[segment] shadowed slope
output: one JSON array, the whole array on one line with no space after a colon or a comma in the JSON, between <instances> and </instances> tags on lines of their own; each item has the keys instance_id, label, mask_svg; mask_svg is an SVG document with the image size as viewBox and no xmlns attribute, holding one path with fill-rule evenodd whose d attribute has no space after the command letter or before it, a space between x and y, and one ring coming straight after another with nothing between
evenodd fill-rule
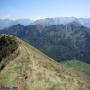
<instances>
[{"instance_id":1,"label":"shadowed slope","mask_svg":"<svg viewBox=\"0 0 90 90\"><path fill-rule=\"evenodd\" d=\"M0 35L0 70L2 70L8 62L13 59L13 58L17 56L18 52L17 51L18 45L14 39L15 38L10 36L4 35ZM8 60L9 58L10 60Z\"/></svg>"}]
</instances>

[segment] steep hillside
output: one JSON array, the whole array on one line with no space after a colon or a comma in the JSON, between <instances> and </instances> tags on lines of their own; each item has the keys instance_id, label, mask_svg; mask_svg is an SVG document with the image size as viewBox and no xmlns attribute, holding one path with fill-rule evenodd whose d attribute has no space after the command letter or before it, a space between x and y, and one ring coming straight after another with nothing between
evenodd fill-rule
<instances>
[{"instance_id":1,"label":"steep hillside","mask_svg":"<svg viewBox=\"0 0 90 90\"><path fill-rule=\"evenodd\" d=\"M0 72L0 87L17 87L21 90L90 90L90 79L89 75L81 72L76 71L72 69L68 69L63 66L63 65L58 63L52 59L48 57L33 47L27 43L23 41L16 37L14 37L14 40L17 42L18 46L17 51L18 49L19 53L16 57L12 58L11 58L12 56L8 55L10 56L10 61Z\"/></svg>"},{"instance_id":2,"label":"steep hillside","mask_svg":"<svg viewBox=\"0 0 90 90\"><path fill-rule=\"evenodd\" d=\"M75 59L78 60L88 63L90 63L90 29L87 28L79 24L79 23L74 22L66 25L54 25L50 26L34 25L26 26L20 25L16 25L6 29L2 30L0 30L0 33L4 33L8 34L15 35L21 38L29 43L43 52L50 57L58 61L58 62L63 61Z\"/></svg>"}]
</instances>

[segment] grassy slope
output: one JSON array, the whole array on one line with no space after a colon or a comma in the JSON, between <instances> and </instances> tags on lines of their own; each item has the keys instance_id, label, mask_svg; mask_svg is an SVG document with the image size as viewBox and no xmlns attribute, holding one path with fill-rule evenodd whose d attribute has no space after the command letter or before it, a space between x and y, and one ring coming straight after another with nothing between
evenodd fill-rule
<instances>
[{"instance_id":1,"label":"grassy slope","mask_svg":"<svg viewBox=\"0 0 90 90\"><path fill-rule=\"evenodd\" d=\"M90 64L89 64L75 60L69 60L71 61L67 61L63 63L68 67L73 68L86 73L89 74L90 74Z\"/></svg>"},{"instance_id":2,"label":"grassy slope","mask_svg":"<svg viewBox=\"0 0 90 90\"><path fill-rule=\"evenodd\" d=\"M20 40L19 48L18 48L20 52L19 56L9 63L0 73L0 82L2 85L11 87L13 86L17 86L18 78L20 76L25 72L26 76L27 74L27 79L25 81L25 85L26 89L24 90L90 90L90 80L89 76L86 75L82 73L72 70L70 70L66 68L62 65L61 65L56 62L39 51L23 41L18 39L19 42Z\"/></svg>"}]
</instances>

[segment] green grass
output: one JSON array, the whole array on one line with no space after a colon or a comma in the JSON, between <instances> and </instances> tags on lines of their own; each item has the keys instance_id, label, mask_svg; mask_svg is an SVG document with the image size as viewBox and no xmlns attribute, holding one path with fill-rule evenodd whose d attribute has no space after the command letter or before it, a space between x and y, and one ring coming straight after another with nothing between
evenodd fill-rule
<instances>
[{"instance_id":1,"label":"green grass","mask_svg":"<svg viewBox=\"0 0 90 90\"><path fill-rule=\"evenodd\" d=\"M69 67L73 68L80 71L90 74L90 64L85 63L80 61L74 60L70 60L63 63L65 64L65 65Z\"/></svg>"},{"instance_id":2,"label":"green grass","mask_svg":"<svg viewBox=\"0 0 90 90\"><path fill-rule=\"evenodd\" d=\"M18 86L17 81L18 83L18 77L23 75L21 74L25 73L26 74L28 78L25 81L25 90L89 90L90 84L89 80L84 77L88 77L83 75L80 75L75 72L70 70L70 69L63 67L65 66L58 63L44 54L33 47L25 42L17 38L19 45L18 49L20 53L19 54L19 55L12 60L8 64L0 73L0 86L6 86L10 87L14 86ZM78 84L79 82L80 84ZM81 84L81 86L79 85Z\"/></svg>"}]
</instances>

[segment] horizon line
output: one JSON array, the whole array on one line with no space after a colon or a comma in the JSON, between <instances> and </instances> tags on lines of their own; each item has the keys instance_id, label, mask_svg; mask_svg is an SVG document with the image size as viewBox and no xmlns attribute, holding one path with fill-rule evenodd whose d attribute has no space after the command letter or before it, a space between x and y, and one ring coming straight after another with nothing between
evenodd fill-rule
<instances>
[{"instance_id":1,"label":"horizon line","mask_svg":"<svg viewBox=\"0 0 90 90\"><path fill-rule=\"evenodd\" d=\"M0 20L14 20L12 21L19 20L32 20L33 21L43 19L49 19L62 18L71 18L82 19L80 18L85 19L90 19L90 17L81 17L69 16L64 16L66 17L62 16L63 17L59 16L61 17L49 17L37 18L0 18Z\"/></svg>"}]
</instances>

